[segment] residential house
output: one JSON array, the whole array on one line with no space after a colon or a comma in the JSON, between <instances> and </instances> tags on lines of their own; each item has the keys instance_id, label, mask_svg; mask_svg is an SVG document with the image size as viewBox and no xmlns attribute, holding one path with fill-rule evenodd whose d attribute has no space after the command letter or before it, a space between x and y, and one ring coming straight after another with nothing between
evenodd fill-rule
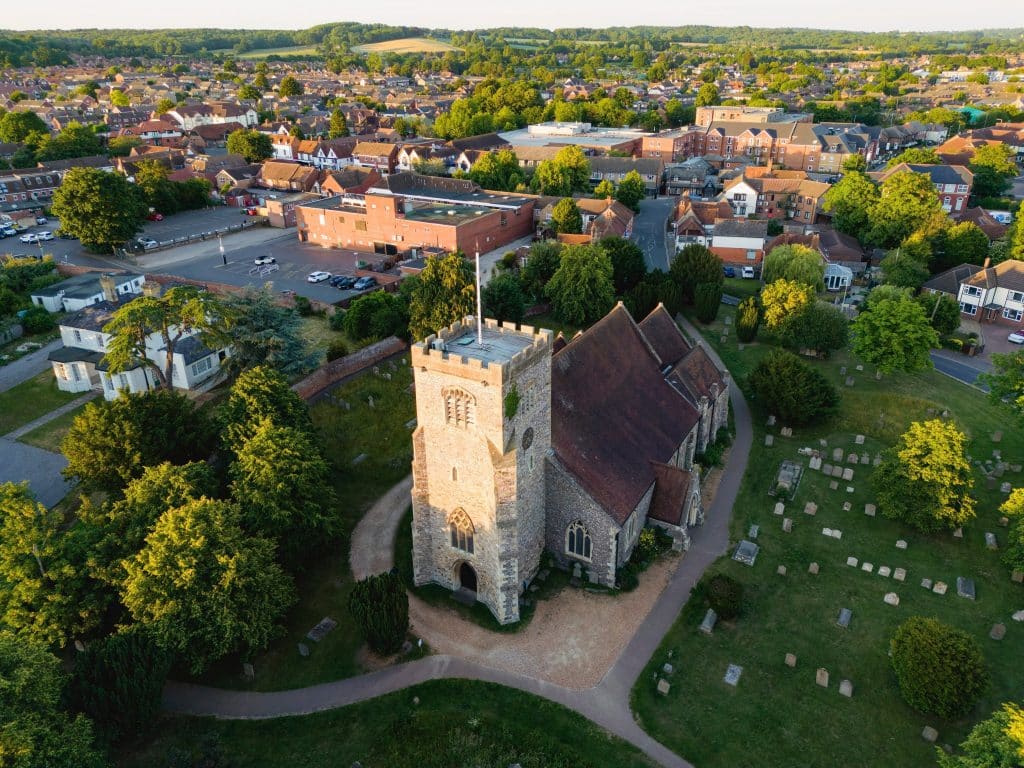
<instances>
[{"instance_id":1,"label":"residential house","mask_svg":"<svg viewBox=\"0 0 1024 768\"><path fill-rule=\"evenodd\" d=\"M378 142L358 142L352 150L353 162L357 165L375 168L383 175L394 173L396 169L399 150L398 145Z\"/></svg>"},{"instance_id":2,"label":"residential house","mask_svg":"<svg viewBox=\"0 0 1024 768\"><path fill-rule=\"evenodd\" d=\"M254 128L259 125L259 117L257 112L254 108L226 102L214 102L210 104L180 105L165 113L166 117L176 122L183 131L190 131L201 125L237 122L246 128Z\"/></svg>"},{"instance_id":3,"label":"residential house","mask_svg":"<svg viewBox=\"0 0 1024 768\"><path fill-rule=\"evenodd\" d=\"M895 174L905 171L910 171L927 175L933 184L945 212L958 219L966 209L973 184L973 174L968 168L958 165L950 166L944 165L914 164L901 163L884 171L868 174L884 186L886 180Z\"/></svg>"},{"instance_id":4,"label":"residential house","mask_svg":"<svg viewBox=\"0 0 1024 768\"><path fill-rule=\"evenodd\" d=\"M282 191L303 192L310 192L319 180L321 173L314 168L301 164L275 160L267 160L262 164L257 181L258 185L267 189Z\"/></svg>"},{"instance_id":5,"label":"residential house","mask_svg":"<svg viewBox=\"0 0 1024 768\"><path fill-rule=\"evenodd\" d=\"M716 223L731 220L735 217L732 207L725 200L711 201L700 201L683 197L677 206L674 215L675 245L677 250L690 244L709 245L713 240Z\"/></svg>"},{"instance_id":6,"label":"residential house","mask_svg":"<svg viewBox=\"0 0 1024 768\"><path fill-rule=\"evenodd\" d=\"M665 173L665 192L669 195L685 195L693 199L709 199L715 196L719 189L719 181L711 165L702 158L693 158L681 163L673 163L666 166Z\"/></svg>"},{"instance_id":7,"label":"residential house","mask_svg":"<svg viewBox=\"0 0 1024 768\"><path fill-rule=\"evenodd\" d=\"M325 171L320 182L314 186L313 191L327 197L349 194L363 194L370 188L381 181L382 177L376 169L357 166L349 166L339 170Z\"/></svg>"},{"instance_id":8,"label":"residential house","mask_svg":"<svg viewBox=\"0 0 1024 768\"><path fill-rule=\"evenodd\" d=\"M594 157L590 159L590 183L594 188L602 181L606 180L618 185L631 171L637 171L644 183L646 196L656 196L660 190L664 173L665 165L661 159L652 158Z\"/></svg>"},{"instance_id":9,"label":"residential house","mask_svg":"<svg viewBox=\"0 0 1024 768\"><path fill-rule=\"evenodd\" d=\"M957 297L962 314L983 322L1007 326L1017 329L1024 327L1024 260L1006 260L994 266L986 259L984 266L961 281Z\"/></svg>"},{"instance_id":10,"label":"residential house","mask_svg":"<svg viewBox=\"0 0 1024 768\"><path fill-rule=\"evenodd\" d=\"M759 267L763 260L766 242L768 238L766 221L736 219L717 222L709 249L722 259L723 263L738 266L748 266Z\"/></svg>"},{"instance_id":11,"label":"residential house","mask_svg":"<svg viewBox=\"0 0 1024 768\"><path fill-rule=\"evenodd\" d=\"M773 171L760 167L748 167L742 175L726 183L724 187L723 196L733 207L737 215L744 217L753 215L766 218L794 220L804 224L815 224L825 194L829 188L829 184L810 180L804 171Z\"/></svg>"},{"instance_id":12,"label":"residential house","mask_svg":"<svg viewBox=\"0 0 1024 768\"><path fill-rule=\"evenodd\" d=\"M97 304L105 299L104 287L101 283L101 274L93 272L89 272L74 276L52 285L32 291L30 297L33 304L44 308L51 313L62 312L75 312L93 304ZM124 273L120 274L112 273L108 275L113 281L113 289L118 297L131 296L141 292L144 276L139 274Z\"/></svg>"},{"instance_id":13,"label":"residential house","mask_svg":"<svg viewBox=\"0 0 1024 768\"><path fill-rule=\"evenodd\" d=\"M246 190L252 187L258 180L260 176L262 165L258 164L248 164L237 167L220 169L216 174L214 184L215 189L220 190L226 187L233 189Z\"/></svg>"}]
</instances>

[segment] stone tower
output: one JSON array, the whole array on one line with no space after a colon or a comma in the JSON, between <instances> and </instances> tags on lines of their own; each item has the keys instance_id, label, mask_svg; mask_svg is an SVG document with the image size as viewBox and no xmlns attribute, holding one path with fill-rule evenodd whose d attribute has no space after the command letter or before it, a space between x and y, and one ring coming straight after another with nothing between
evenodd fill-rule
<instances>
[{"instance_id":1,"label":"stone tower","mask_svg":"<svg viewBox=\"0 0 1024 768\"><path fill-rule=\"evenodd\" d=\"M522 325L519 330L487 319L482 330L482 345L478 343L475 319L470 317L411 347L417 407L417 426L413 435L413 554L415 584L437 583L486 604L501 624L519 620L519 595L538 569L544 544L545 518L545 458L551 444L551 332Z\"/></svg>"}]
</instances>

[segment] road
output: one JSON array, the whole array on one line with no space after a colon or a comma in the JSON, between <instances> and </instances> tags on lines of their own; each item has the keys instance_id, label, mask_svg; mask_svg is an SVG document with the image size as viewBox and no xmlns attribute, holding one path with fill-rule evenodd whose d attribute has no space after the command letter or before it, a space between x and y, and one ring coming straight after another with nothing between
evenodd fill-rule
<instances>
[{"instance_id":1,"label":"road","mask_svg":"<svg viewBox=\"0 0 1024 768\"><path fill-rule=\"evenodd\" d=\"M940 351L932 351L930 355L937 371L971 386L975 386L987 392L989 387L977 383L978 376L986 372L991 366L981 367L985 364L980 361L976 364L969 364L961 361L962 356L953 357Z\"/></svg>"},{"instance_id":2,"label":"road","mask_svg":"<svg viewBox=\"0 0 1024 768\"><path fill-rule=\"evenodd\" d=\"M632 240L644 251L645 261L649 270L659 270L667 272L669 267L669 255L666 225L668 218L676 204L676 197L661 197L656 199L645 199L640 202L640 212L636 216L633 223Z\"/></svg>"}]
</instances>

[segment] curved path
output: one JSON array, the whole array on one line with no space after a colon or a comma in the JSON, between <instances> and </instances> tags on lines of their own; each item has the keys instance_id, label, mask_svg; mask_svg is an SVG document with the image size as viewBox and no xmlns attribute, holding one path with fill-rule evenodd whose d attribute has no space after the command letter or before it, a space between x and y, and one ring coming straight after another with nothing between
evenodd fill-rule
<instances>
[{"instance_id":1,"label":"curved path","mask_svg":"<svg viewBox=\"0 0 1024 768\"><path fill-rule=\"evenodd\" d=\"M172 712L232 719L264 719L323 711L370 699L430 680L446 678L463 678L498 683L558 702L632 744L665 768L693 768L690 764L649 736L636 722L629 707L631 689L707 567L728 549L731 513L746 467L752 440L750 413L742 395L734 383L729 390L736 430L734 443L704 526L691 532L691 547L635 635L597 687L575 691L543 681L490 668L450 656L433 656L352 678L294 690L274 692L242 692L169 682L164 693L164 707ZM393 561L381 552L380 541L392 541L406 507L411 478L405 479L381 498L360 522L353 533L351 557L353 572L358 576L387 570ZM682 323L692 338L700 339L699 333L686 321ZM724 368L712 349L705 347L716 363Z\"/></svg>"}]
</instances>

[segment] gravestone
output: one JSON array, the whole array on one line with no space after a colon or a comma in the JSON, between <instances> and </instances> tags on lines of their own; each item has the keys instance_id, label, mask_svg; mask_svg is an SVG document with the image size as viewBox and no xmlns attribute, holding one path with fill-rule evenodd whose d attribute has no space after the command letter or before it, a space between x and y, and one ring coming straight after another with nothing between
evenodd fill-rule
<instances>
[{"instance_id":1,"label":"gravestone","mask_svg":"<svg viewBox=\"0 0 1024 768\"><path fill-rule=\"evenodd\" d=\"M795 654L791 653L787 653L785 656L785 664L789 667L793 668L796 666L797 658Z\"/></svg>"},{"instance_id":2,"label":"gravestone","mask_svg":"<svg viewBox=\"0 0 1024 768\"><path fill-rule=\"evenodd\" d=\"M933 581L928 578L923 578L921 581L921 587L926 589L931 590L933 585Z\"/></svg>"},{"instance_id":3,"label":"gravestone","mask_svg":"<svg viewBox=\"0 0 1024 768\"><path fill-rule=\"evenodd\" d=\"M948 585L944 582L940 581L937 581L932 588L933 593L940 595L945 595L948 589Z\"/></svg>"},{"instance_id":4,"label":"gravestone","mask_svg":"<svg viewBox=\"0 0 1024 768\"><path fill-rule=\"evenodd\" d=\"M765 447L772 447L774 442L774 437L770 434L765 434Z\"/></svg>"},{"instance_id":5,"label":"gravestone","mask_svg":"<svg viewBox=\"0 0 1024 768\"><path fill-rule=\"evenodd\" d=\"M861 570L868 573L872 573L874 569L873 563L868 562L864 562L861 566Z\"/></svg>"},{"instance_id":6,"label":"gravestone","mask_svg":"<svg viewBox=\"0 0 1024 768\"><path fill-rule=\"evenodd\" d=\"M851 376L847 376L845 380L845 385L848 387L853 387L855 383L855 378Z\"/></svg>"},{"instance_id":7,"label":"gravestone","mask_svg":"<svg viewBox=\"0 0 1024 768\"><path fill-rule=\"evenodd\" d=\"M876 505L870 503L865 505L864 514L873 518L876 514Z\"/></svg>"},{"instance_id":8,"label":"gravestone","mask_svg":"<svg viewBox=\"0 0 1024 768\"><path fill-rule=\"evenodd\" d=\"M356 466L362 463L368 458L368 454L364 453L361 453L354 458L351 462L351 466Z\"/></svg>"},{"instance_id":9,"label":"gravestone","mask_svg":"<svg viewBox=\"0 0 1024 768\"><path fill-rule=\"evenodd\" d=\"M74 643L75 648L77 652L83 652L86 650L86 646L84 642L80 639L76 639Z\"/></svg>"},{"instance_id":10,"label":"gravestone","mask_svg":"<svg viewBox=\"0 0 1024 768\"><path fill-rule=\"evenodd\" d=\"M810 501L805 504L804 513L812 516L816 515L817 510L817 506L815 502Z\"/></svg>"},{"instance_id":11,"label":"gravestone","mask_svg":"<svg viewBox=\"0 0 1024 768\"><path fill-rule=\"evenodd\" d=\"M831 480L829 486L831 491L832 490L838 490L839 486L839 484L837 480Z\"/></svg>"},{"instance_id":12,"label":"gravestone","mask_svg":"<svg viewBox=\"0 0 1024 768\"><path fill-rule=\"evenodd\" d=\"M961 528L956 528L953 533L953 537L956 538L962 539L963 537L963 529Z\"/></svg>"},{"instance_id":13,"label":"gravestone","mask_svg":"<svg viewBox=\"0 0 1024 768\"><path fill-rule=\"evenodd\" d=\"M989 550L994 550L998 549L998 544L997 539L995 534L990 532L986 532L985 537L986 545Z\"/></svg>"},{"instance_id":14,"label":"gravestone","mask_svg":"<svg viewBox=\"0 0 1024 768\"><path fill-rule=\"evenodd\" d=\"M841 376L845 376L847 372L847 367L845 366L841 366L840 369L840 374Z\"/></svg>"},{"instance_id":15,"label":"gravestone","mask_svg":"<svg viewBox=\"0 0 1024 768\"><path fill-rule=\"evenodd\" d=\"M858 371L862 371L864 370L864 366L861 364L859 364L854 368Z\"/></svg>"},{"instance_id":16,"label":"gravestone","mask_svg":"<svg viewBox=\"0 0 1024 768\"><path fill-rule=\"evenodd\" d=\"M893 572L893 576L894 580L901 582L905 581L906 575L906 570L902 568L896 567Z\"/></svg>"},{"instance_id":17,"label":"gravestone","mask_svg":"<svg viewBox=\"0 0 1024 768\"><path fill-rule=\"evenodd\" d=\"M734 560L753 566L759 551L758 545L746 540L744 540L738 543L733 555Z\"/></svg>"},{"instance_id":18,"label":"gravestone","mask_svg":"<svg viewBox=\"0 0 1024 768\"><path fill-rule=\"evenodd\" d=\"M725 675L723 679L725 683L734 687L738 684L743 670L742 666L734 664L729 664Z\"/></svg>"},{"instance_id":19,"label":"gravestone","mask_svg":"<svg viewBox=\"0 0 1024 768\"><path fill-rule=\"evenodd\" d=\"M839 691L840 695L847 697L852 697L853 689L852 682L848 680L842 680L839 687Z\"/></svg>"},{"instance_id":20,"label":"gravestone","mask_svg":"<svg viewBox=\"0 0 1024 768\"><path fill-rule=\"evenodd\" d=\"M852 468L847 467L843 471L842 475L842 479L847 482L853 480L854 472Z\"/></svg>"},{"instance_id":21,"label":"gravestone","mask_svg":"<svg viewBox=\"0 0 1024 768\"><path fill-rule=\"evenodd\" d=\"M1005 516L1001 516L1003 517L1000 517L998 522L1001 527L1007 527L1009 523L1009 518Z\"/></svg>"},{"instance_id":22,"label":"gravestone","mask_svg":"<svg viewBox=\"0 0 1024 768\"><path fill-rule=\"evenodd\" d=\"M938 733L935 728L929 726L925 726L921 733L922 738L927 742L931 743L935 743L938 737Z\"/></svg>"},{"instance_id":23,"label":"gravestone","mask_svg":"<svg viewBox=\"0 0 1024 768\"><path fill-rule=\"evenodd\" d=\"M879 466L882 462L882 458L881 456L876 454L872 462L873 466Z\"/></svg>"},{"instance_id":24,"label":"gravestone","mask_svg":"<svg viewBox=\"0 0 1024 768\"><path fill-rule=\"evenodd\" d=\"M777 574L783 576L787 575L787 569L785 565L779 565L777 568Z\"/></svg>"},{"instance_id":25,"label":"gravestone","mask_svg":"<svg viewBox=\"0 0 1024 768\"><path fill-rule=\"evenodd\" d=\"M406 429L414 429L417 425L417 420L418 419L414 418L409 421L405 423Z\"/></svg>"},{"instance_id":26,"label":"gravestone","mask_svg":"<svg viewBox=\"0 0 1024 768\"><path fill-rule=\"evenodd\" d=\"M1000 491L1005 494L1009 494L1013 488L1009 482L1003 482L1000 487Z\"/></svg>"},{"instance_id":27,"label":"gravestone","mask_svg":"<svg viewBox=\"0 0 1024 768\"><path fill-rule=\"evenodd\" d=\"M967 599L974 600L976 595L974 579L963 577L957 577L957 592L958 596Z\"/></svg>"},{"instance_id":28,"label":"gravestone","mask_svg":"<svg viewBox=\"0 0 1024 768\"><path fill-rule=\"evenodd\" d=\"M371 409L375 408L374 398L370 395L367 399L367 403L368 405Z\"/></svg>"},{"instance_id":29,"label":"gravestone","mask_svg":"<svg viewBox=\"0 0 1024 768\"><path fill-rule=\"evenodd\" d=\"M774 415L769 415L767 421L767 426L774 426L776 423L776 416Z\"/></svg>"},{"instance_id":30,"label":"gravestone","mask_svg":"<svg viewBox=\"0 0 1024 768\"><path fill-rule=\"evenodd\" d=\"M896 548L902 550L906 550L908 546L905 540L900 539L895 543Z\"/></svg>"},{"instance_id":31,"label":"gravestone","mask_svg":"<svg viewBox=\"0 0 1024 768\"><path fill-rule=\"evenodd\" d=\"M842 461L844 453L842 448L837 447L833 450L832 457L834 462L838 461Z\"/></svg>"},{"instance_id":32,"label":"gravestone","mask_svg":"<svg viewBox=\"0 0 1024 768\"><path fill-rule=\"evenodd\" d=\"M833 468L834 467L830 464L825 463L821 468L822 473L827 476L830 476Z\"/></svg>"},{"instance_id":33,"label":"gravestone","mask_svg":"<svg viewBox=\"0 0 1024 768\"><path fill-rule=\"evenodd\" d=\"M851 502L847 501L848 502L844 502L842 507L844 512L848 512L852 509L852 505Z\"/></svg>"},{"instance_id":34,"label":"gravestone","mask_svg":"<svg viewBox=\"0 0 1024 768\"><path fill-rule=\"evenodd\" d=\"M809 468L812 470L820 470L822 466L822 460L820 456L811 456L809 463Z\"/></svg>"},{"instance_id":35,"label":"gravestone","mask_svg":"<svg viewBox=\"0 0 1024 768\"><path fill-rule=\"evenodd\" d=\"M243 663L243 674L246 680L250 682L254 680L255 673L253 664L249 663Z\"/></svg>"},{"instance_id":36,"label":"gravestone","mask_svg":"<svg viewBox=\"0 0 1024 768\"><path fill-rule=\"evenodd\" d=\"M851 494L854 493L855 490L853 486L847 486L846 488L846 492Z\"/></svg>"},{"instance_id":37,"label":"gravestone","mask_svg":"<svg viewBox=\"0 0 1024 768\"><path fill-rule=\"evenodd\" d=\"M662 670L664 674L671 674L674 672L674 668L672 664L668 662L663 664Z\"/></svg>"},{"instance_id":38,"label":"gravestone","mask_svg":"<svg viewBox=\"0 0 1024 768\"><path fill-rule=\"evenodd\" d=\"M847 608L842 608L839 613L836 623L842 628L848 628L852 617L852 611Z\"/></svg>"},{"instance_id":39,"label":"gravestone","mask_svg":"<svg viewBox=\"0 0 1024 768\"><path fill-rule=\"evenodd\" d=\"M813 575L817 575L819 572L819 566L817 562L813 562L809 564L808 572Z\"/></svg>"},{"instance_id":40,"label":"gravestone","mask_svg":"<svg viewBox=\"0 0 1024 768\"><path fill-rule=\"evenodd\" d=\"M992 434L991 439L993 443L997 443L1001 442L1002 436L1002 431L997 431Z\"/></svg>"},{"instance_id":41,"label":"gravestone","mask_svg":"<svg viewBox=\"0 0 1024 768\"><path fill-rule=\"evenodd\" d=\"M842 538L842 531L839 529L833 529L831 535L832 538L839 540Z\"/></svg>"},{"instance_id":42,"label":"gravestone","mask_svg":"<svg viewBox=\"0 0 1024 768\"><path fill-rule=\"evenodd\" d=\"M337 626L337 622L329 617L325 617L313 628L306 634L307 638L314 642L319 642Z\"/></svg>"},{"instance_id":43,"label":"gravestone","mask_svg":"<svg viewBox=\"0 0 1024 768\"><path fill-rule=\"evenodd\" d=\"M834 465L832 473L832 477L837 478L841 477L843 472L843 467L840 465Z\"/></svg>"},{"instance_id":44,"label":"gravestone","mask_svg":"<svg viewBox=\"0 0 1024 768\"><path fill-rule=\"evenodd\" d=\"M847 560L846 564L851 567L857 567L859 562L856 557L850 556Z\"/></svg>"},{"instance_id":45,"label":"gravestone","mask_svg":"<svg viewBox=\"0 0 1024 768\"><path fill-rule=\"evenodd\" d=\"M1020 571L1014 570L1011 575L1011 580L1015 583L1024 583L1024 571Z\"/></svg>"},{"instance_id":46,"label":"gravestone","mask_svg":"<svg viewBox=\"0 0 1024 768\"><path fill-rule=\"evenodd\" d=\"M301 657L307 657L310 655L310 651L309 647L305 644L300 642L298 645L298 651Z\"/></svg>"},{"instance_id":47,"label":"gravestone","mask_svg":"<svg viewBox=\"0 0 1024 768\"><path fill-rule=\"evenodd\" d=\"M860 457L860 464L865 465L869 465L871 460L869 455L863 452Z\"/></svg>"},{"instance_id":48,"label":"gravestone","mask_svg":"<svg viewBox=\"0 0 1024 768\"><path fill-rule=\"evenodd\" d=\"M865 442L865 436L860 434L855 436L855 444L859 445L863 445Z\"/></svg>"},{"instance_id":49,"label":"gravestone","mask_svg":"<svg viewBox=\"0 0 1024 768\"><path fill-rule=\"evenodd\" d=\"M780 430L780 435L783 437L792 437L792 428L788 427L782 427Z\"/></svg>"},{"instance_id":50,"label":"gravestone","mask_svg":"<svg viewBox=\"0 0 1024 768\"><path fill-rule=\"evenodd\" d=\"M822 535L827 537L831 537L832 535L832 529L827 527L822 529Z\"/></svg>"},{"instance_id":51,"label":"gravestone","mask_svg":"<svg viewBox=\"0 0 1024 768\"><path fill-rule=\"evenodd\" d=\"M889 577L891 573L890 567L886 566L880 566L878 569L877 574L882 577Z\"/></svg>"},{"instance_id":52,"label":"gravestone","mask_svg":"<svg viewBox=\"0 0 1024 768\"><path fill-rule=\"evenodd\" d=\"M702 633L710 635L712 632L717 621L717 614L714 610L709 608L706 613L699 629Z\"/></svg>"},{"instance_id":53,"label":"gravestone","mask_svg":"<svg viewBox=\"0 0 1024 768\"><path fill-rule=\"evenodd\" d=\"M816 684L822 687L828 688L829 683L829 674L826 668L818 668L816 672Z\"/></svg>"},{"instance_id":54,"label":"gravestone","mask_svg":"<svg viewBox=\"0 0 1024 768\"><path fill-rule=\"evenodd\" d=\"M756 523L750 526L748 533L748 539L757 539L759 532L759 527Z\"/></svg>"},{"instance_id":55,"label":"gravestone","mask_svg":"<svg viewBox=\"0 0 1024 768\"><path fill-rule=\"evenodd\" d=\"M859 464L859 455L855 452L850 452L846 458L846 463L851 464Z\"/></svg>"},{"instance_id":56,"label":"gravestone","mask_svg":"<svg viewBox=\"0 0 1024 768\"><path fill-rule=\"evenodd\" d=\"M1017 622L1024 622L1024 610L1019 610L1012 615L1012 619Z\"/></svg>"},{"instance_id":57,"label":"gravestone","mask_svg":"<svg viewBox=\"0 0 1024 768\"><path fill-rule=\"evenodd\" d=\"M883 600L887 604L895 607L899 605L900 599L897 593L893 592L890 592L885 595Z\"/></svg>"},{"instance_id":58,"label":"gravestone","mask_svg":"<svg viewBox=\"0 0 1024 768\"><path fill-rule=\"evenodd\" d=\"M669 682L664 679L659 679L657 685L657 692L662 695L668 695L671 686Z\"/></svg>"},{"instance_id":59,"label":"gravestone","mask_svg":"<svg viewBox=\"0 0 1024 768\"><path fill-rule=\"evenodd\" d=\"M782 527L784 532L788 533L792 532L792 519L788 518L784 518Z\"/></svg>"},{"instance_id":60,"label":"gravestone","mask_svg":"<svg viewBox=\"0 0 1024 768\"><path fill-rule=\"evenodd\" d=\"M990 639L997 641L1002 640L1006 632L1006 627L1003 623L998 623L993 625L989 634Z\"/></svg>"},{"instance_id":61,"label":"gravestone","mask_svg":"<svg viewBox=\"0 0 1024 768\"><path fill-rule=\"evenodd\" d=\"M785 510L784 502L776 502L774 509L774 515L783 515Z\"/></svg>"}]
</instances>

